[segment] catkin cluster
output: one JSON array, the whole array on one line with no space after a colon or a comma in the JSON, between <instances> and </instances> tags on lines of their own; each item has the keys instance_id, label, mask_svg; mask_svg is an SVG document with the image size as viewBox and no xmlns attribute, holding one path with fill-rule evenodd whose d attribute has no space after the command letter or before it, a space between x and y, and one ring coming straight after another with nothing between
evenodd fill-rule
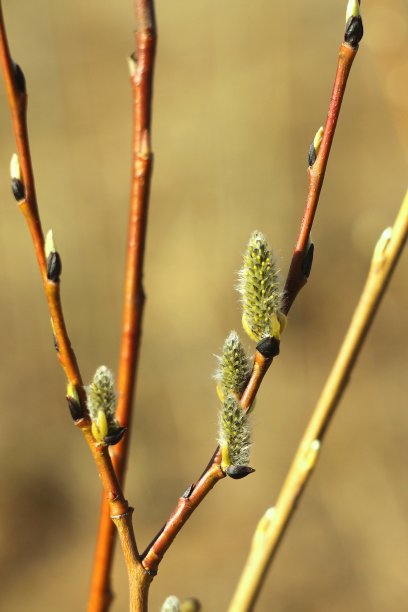
<instances>
[{"instance_id":1,"label":"catkin cluster","mask_svg":"<svg viewBox=\"0 0 408 612\"><path fill-rule=\"evenodd\" d=\"M221 467L228 475L234 478L242 478L254 470L249 467L249 451L251 446L249 419L248 414L244 412L239 401L250 377L252 360L248 358L236 332L232 330L224 342L222 354L218 359L218 366L215 377L217 381L217 390L221 403L219 414L219 429L218 440L221 452Z\"/></svg>"},{"instance_id":2,"label":"catkin cluster","mask_svg":"<svg viewBox=\"0 0 408 612\"><path fill-rule=\"evenodd\" d=\"M244 257L244 264L239 274L239 291L242 297L243 311L242 322L245 330L251 338L257 342L257 350L266 357L270 357L279 352L280 335L284 328L286 319L282 311L282 293L279 280L279 273L264 235L255 230L251 236ZM234 478L242 478L253 471L249 464L251 441L249 410L243 411L240 400L249 381L252 369L252 361L248 358L236 332L232 330L224 342L222 354L218 359L218 367L215 375L218 395L222 403L219 412L219 431L218 438L221 454L221 466L225 473ZM265 343L271 344L266 348Z\"/></svg>"}]
</instances>

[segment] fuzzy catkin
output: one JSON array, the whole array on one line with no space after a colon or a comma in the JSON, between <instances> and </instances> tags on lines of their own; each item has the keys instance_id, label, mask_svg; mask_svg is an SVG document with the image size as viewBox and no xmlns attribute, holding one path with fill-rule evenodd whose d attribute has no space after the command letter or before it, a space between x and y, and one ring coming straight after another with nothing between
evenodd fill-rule
<instances>
[{"instance_id":1,"label":"fuzzy catkin","mask_svg":"<svg viewBox=\"0 0 408 612\"><path fill-rule=\"evenodd\" d=\"M243 410L238 400L233 395L228 395L225 399L222 406L219 417L219 443L222 454L223 468L229 465L244 466L249 465L249 454L251 443L249 420L247 415Z\"/></svg>"},{"instance_id":2,"label":"fuzzy catkin","mask_svg":"<svg viewBox=\"0 0 408 612\"><path fill-rule=\"evenodd\" d=\"M266 337L275 337L279 339L280 333L283 329L285 318L282 312L282 294L279 277L279 272L265 237L261 232L254 231L251 236L244 257L244 264L239 274L239 282L238 289L242 296L243 312L242 322L245 330L250 337L257 342Z\"/></svg>"},{"instance_id":3,"label":"fuzzy catkin","mask_svg":"<svg viewBox=\"0 0 408 612\"><path fill-rule=\"evenodd\" d=\"M217 383L217 389L221 402L229 394L235 394L240 398L248 382L251 372L251 361L248 357L236 331L231 331L227 337L223 345L222 355L217 357L218 365L215 375Z\"/></svg>"},{"instance_id":4,"label":"fuzzy catkin","mask_svg":"<svg viewBox=\"0 0 408 612\"><path fill-rule=\"evenodd\" d=\"M95 437L100 441L113 431L118 430L120 427L115 415L117 397L113 375L110 369L105 366L100 366L96 371L91 384L86 389L88 410L93 424L93 432Z\"/></svg>"},{"instance_id":5,"label":"fuzzy catkin","mask_svg":"<svg viewBox=\"0 0 408 612\"><path fill-rule=\"evenodd\" d=\"M167 597L161 608L161 612L180 612L180 605L181 603L178 597L174 596L170 596L168 597Z\"/></svg>"}]
</instances>

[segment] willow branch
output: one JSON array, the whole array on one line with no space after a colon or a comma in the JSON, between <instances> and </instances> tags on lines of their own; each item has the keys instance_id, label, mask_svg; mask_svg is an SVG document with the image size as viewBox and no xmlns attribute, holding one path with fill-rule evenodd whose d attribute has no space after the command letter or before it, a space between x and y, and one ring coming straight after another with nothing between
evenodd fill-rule
<instances>
[{"instance_id":1,"label":"willow branch","mask_svg":"<svg viewBox=\"0 0 408 612\"><path fill-rule=\"evenodd\" d=\"M138 28L136 35L136 57L130 58L129 62L133 99L133 153L130 208L125 276L123 320L117 383L118 387L118 403L116 413L120 424L127 428L127 434L117 446L112 449L112 458L117 476L123 487L129 446L133 399L135 390L137 365L140 347L143 309L145 296L142 282L150 182L153 158L150 148L152 85L156 39L156 33L153 4L153 0L137 0L135 5ZM88 606L88 612L105 612L109 607L112 597L110 579L115 541L115 529L109 517L109 506L103 495L101 507L95 555Z\"/></svg>"},{"instance_id":2,"label":"willow branch","mask_svg":"<svg viewBox=\"0 0 408 612\"><path fill-rule=\"evenodd\" d=\"M358 49L358 44L352 46L344 41L340 47L335 78L322 140L314 163L308 168L309 184L305 208L300 230L285 287L285 302L284 313L288 313L297 295L306 282L310 271L312 254L309 243L310 234L323 183L330 152L350 69ZM204 472L196 483L190 487L178 501L177 505L167 522L156 536L142 555L143 565L149 572L156 572L162 558L189 517L218 481L226 476L220 466L220 454L217 448ZM246 411L252 405L262 381L273 360L273 356L265 356L256 350L253 372L241 399L242 408ZM280 352L277 345L274 357Z\"/></svg>"},{"instance_id":3,"label":"willow branch","mask_svg":"<svg viewBox=\"0 0 408 612\"><path fill-rule=\"evenodd\" d=\"M375 248L365 286L340 350L297 450L293 461L281 490L275 507L269 510L261 520L256 530L251 549L229 610L231 612L244 612L253 608L263 583L283 536L316 464L324 436L342 397L384 294L408 236L408 190L393 227L384 231Z\"/></svg>"},{"instance_id":4,"label":"willow branch","mask_svg":"<svg viewBox=\"0 0 408 612\"><path fill-rule=\"evenodd\" d=\"M47 303L51 317L55 343L59 360L69 382L78 395L79 403L74 416L75 423L82 432L94 459L97 467L111 516L115 518L115 523L118 529L128 565L129 574L133 576L140 573L140 563L130 518L131 510L124 496L113 466L107 446L96 443L91 431L91 423L86 407L86 399L82 379L76 358L69 339L63 313L60 294L60 283L59 274L52 273L50 260L46 258L44 240L35 189L27 126L27 96L24 76L21 70L12 60L9 49L1 4L0 5L0 60L10 108L18 155L18 179L14 178L13 189L19 207L25 218L32 237L34 248L42 279Z\"/></svg>"}]
</instances>

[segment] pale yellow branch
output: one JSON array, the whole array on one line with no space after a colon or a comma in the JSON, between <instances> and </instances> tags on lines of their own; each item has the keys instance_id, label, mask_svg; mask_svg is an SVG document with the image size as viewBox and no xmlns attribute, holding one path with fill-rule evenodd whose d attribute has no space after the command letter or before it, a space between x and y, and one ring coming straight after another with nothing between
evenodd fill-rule
<instances>
[{"instance_id":1,"label":"pale yellow branch","mask_svg":"<svg viewBox=\"0 0 408 612\"><path fill-rule=\"evenodd\" d=\"M343 343L301 441L280 493L275 507L268 510L257 526L249 555L228 612L244 612L252 609L259 593L268 570L300 497L316 464L324 434L347 385L350 375L397 262L408 235L408 190L392 228L387 228L382 234L375 247L367 280Z\"/></svg>"}]
</instances>

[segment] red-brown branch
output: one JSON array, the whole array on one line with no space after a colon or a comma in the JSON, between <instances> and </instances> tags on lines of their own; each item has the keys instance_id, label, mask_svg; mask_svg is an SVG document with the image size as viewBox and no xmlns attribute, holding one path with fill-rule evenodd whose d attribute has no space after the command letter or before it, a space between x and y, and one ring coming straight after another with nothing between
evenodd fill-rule
<instances>
[{"instance_id":1,"label":"red-brown branch","mask_svg":"<svg viewBox=\"0 0 408 612\"><path fill-rule=\"evenodd\" d=\"M327 117L324 129L323 137L315 163L308 168L309 186L305 208L296 245L285 286L285 312L288 313L297 295L307 281L307 277L303 271L303 263L306 253L313 223L325 175L327 165L344 94L349 74L358 49L343 43L340 47L336 74Z\"/></svg>"},{"instance_id":2,"label":"red-brown branch","mask_svg":"<svg viewBox=\"0 0 408 612\"><path fill-rule=\"evenodd\" d=\"M118 446L113 449L112 458L117 476L123 487L129 444L133 401L139 352L140 348L144 294L142 282L150 182L153 158L150 148L150 133L152 94L152 85L156 38L156 32L152 0L136 0L136 16L138 27L136 38L136 57L130 60L131 81L133 94L133 146L132 177L125 277L123 318L117 385L118 389L117 417L122 426L127 427L127 433ZM102 502L88 608L88 612L105 612L109 607L112 597L110 579L115 541L115 529L109 516L109 507L104 496Z\"/></svg>"},{"instance_id":3,"label":"red-brown branch","mask_svg":"<svg viewBox=\"0 0 408 612\"><path fill-rule=\"evenodd\" d=\"M91 431L91 423L86 408L86 400L82 378L75 355L70 342L64 318L60 293L60 283L49 280L47 276L47 263L44 250L44 240L36 197L26 118L27 104L27 96L16 76L16 69L10 54L1 4L0 2L0 58L11 114L24 190L24 198L17 203L25 218L32 237L34 248L44 287L45 295L51 318L60 361L68 380L76 389L81 405L83 417L74 422L83 434L96 464L102 484L105 502L111 517L114 521L119 533L128 571L131 594L131 610L142 610L145 601L139 599L147 593L148 583L141 567L131 520L131 509L123 495L122 488L113 466L107 446L96 443Z\"/></svg>"},{"instance_id":4,"label":"red-brown branch","mask_svg":"<svg viewBox=\"0 0 408 612\"><path fill-rule=\"evenodd\" d=\"M157 572L158 566L166 552L183 526L194 511L219 480L226 476L220 466L221 460L219 449L217 448L207 467L196 484L188 488L184 495L179 499L176 507L167 522L142 555L142 561L145 568L153 574ZM245 411L251 406L264 376L272 360L264 358L260 353L256 351L254 367L251 378L241 399L241 405Z\"/></svg>"},{"instance_id":5,"label":"red-brown branch","mask_svg":"<svg viewBox=\"0 0 408 612\"><path fill-rule=\"evenodd\" d=\"M352 48L344 42L340 48L335 79L322 141L315 163L308 171L309 175L309 185L306 203L297 243L295 249L285 286L285 313L287 314L301 288L306 284L307 278L303 271L303 263L324 178L326 168L349 73L358 48ZM192 505L187 505L185 497L180 498L175 509L167 522L153 540L142 556L143 565L148 571L156 572L159 564L164 554L194 510L219 480L225 476L220 467L220 452L216 451L208 466L201 477L191 489L191 495L195 501ZM242 409L247 410L254 400L262 380L274 359L266 359L256 350L254 368L249 382L241 399Z\"/></svg>"}]
</instances>

